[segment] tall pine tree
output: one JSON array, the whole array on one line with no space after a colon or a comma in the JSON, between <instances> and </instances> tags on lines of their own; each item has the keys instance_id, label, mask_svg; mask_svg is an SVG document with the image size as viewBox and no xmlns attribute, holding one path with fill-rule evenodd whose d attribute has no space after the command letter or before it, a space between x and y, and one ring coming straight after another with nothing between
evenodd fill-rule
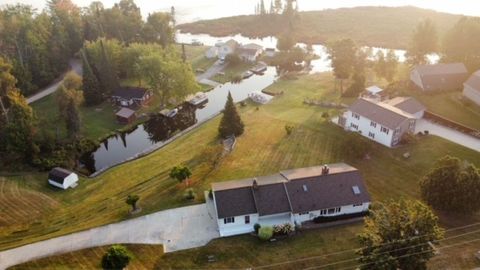
<instances>
[{"instance_id":1,"label":"tall pine tree","mask_svg":"<svg viewBox=\"0 0 480 270\"><path fill-rule=\"evenodd\" d=\"M88 56L84 50L82 50L83 70L83 92L86 106L92 106L100 104L103 100L102 94L98 80L88 60Z\"/></svg>"},{"instance_id":2,"label":"tall pine tree","mask_svg":"<svg viewBox=\"0 0 480 270\"><path fill-rule=\"evenodd\" d=\"M238 113L232 97L230 91L227 100L225 106L222 119L221 120L219 128L219 133L222 138L226 138L232 135L239 136L243 134L244 130L244 125Z\"/></svg>"}]
</instances>

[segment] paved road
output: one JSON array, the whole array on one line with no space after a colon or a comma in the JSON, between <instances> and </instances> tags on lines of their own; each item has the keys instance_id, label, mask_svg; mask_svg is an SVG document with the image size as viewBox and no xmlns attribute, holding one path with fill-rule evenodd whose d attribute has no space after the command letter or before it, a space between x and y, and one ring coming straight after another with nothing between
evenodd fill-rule
<instances>
[{"instance_id":1,"label":"paved road","mask_svg":"<svg viewBox=\"0 0 480 270\"><path fill-rule=\"evenodd\" d=\"M217 60L209 69L202 74L201 74L196 77L197 82L200 82L205 83L211 85L207 82L211 81L209 79L214 76L225 68L225 64L221 64L220 61L221 60ZM211 86L215 86L217 85L213 85Z\"/></svg>"},{"instance_id":2,"label":"paved road","mask_svg":"<svg viewBox=\"0 0 480 270\"><path fill-rule=\"evenodd\" d=\"M203 246L213 239L219 237L218 228L212 212L212 206L205 204L197 205L167 210L129 220L55 238L0 252L0 269L2 269L38 258L69 252L82 249L119 243L154 244L163 244L166 252L170 252Z\"/></svg>"},{"instance_id":3,"label":"paved road","mask_svg":"<svg viewBox=\"0 0 480 270\"><path fill-rule=\"evenodd\" d=\"M40 91L34 95L27 98L27 103L32 103L45 97L55 92L62 82L65 74L63 74L61 78L56 80L57 81L44 89ZM69 65L70 63L71 70L75 71L77 74L81 75L82 73L82 69L81 62L77 60L70 60Z\"/></svg>"},{"instance_id":4,"label":"paved road","mask_svg":"<svg viewBox=\"0 0 480 270\"><path fill-rule=\"evenodd\" d=\"M474 150L480 152L480 139L475 138L471 136L464 134L456 130L434 123L429 121L425 119L419 119L417 121L415 133L422 132L428 130L430 134L438 136L455 143L462 145L466 147Z\"/></svg>"}]
</instances>

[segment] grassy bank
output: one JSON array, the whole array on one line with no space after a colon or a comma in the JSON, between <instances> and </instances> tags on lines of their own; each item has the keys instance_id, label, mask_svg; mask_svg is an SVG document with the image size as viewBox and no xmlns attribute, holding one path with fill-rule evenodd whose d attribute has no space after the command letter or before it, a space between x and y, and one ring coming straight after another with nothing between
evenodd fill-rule
<instances>
[{"instance_id":1,"label":"grassy bank","mask_svg":"<svg viewBox=\"0 0 480 270\"><path fill-rule=\"evenodd\" d=\"M403 49L407 47L413 30L421 19L431 18L436 23L440 37L457 22L461 16L438 12L412 7L358 7L354 8L329 9L320 11L301 12L299 21L296 26L295 32L300 42L316 44L342 38L352 38L361 45L392 48ZM271 16L263 17L250 15L252 16L240 16L203 21L201 21L177 26L182 31L196 34L203 33L215 36L223 36L239 34L249 37L258 37L275 36L286 30L285 20L279 16Z\"/></svg>"},{"instance_id":2,"label":"grassy bank","mask_svg":"<svg viewBox=\"0 0 480 270\"><path fill-rule=\"evenodd\" d=\"M72 190L60 191L47 186L45 174L41 174L0 178L0 202L3 206L1 216L0 249L5 249L121 220L128 218L128 207L123 200L130 194L139 194L141 199L139 203L143 210L142 215L160 210L189 204L182 197L185 186L168 177L168 172L174 165L185 164L193 170L193 176L190 185L200 195L196 203L202 202L201 194L213 182L271 174L283 169L304 167L333 162L347 162L360 169L374 201L378 201L401 197L419 198L418 181L432 166L437 159L449 154L474 163L480 167L480 153L468 149L433 136L422 137L416 144L391 149L370 142L372 149L369 160L352 160L343 154L342 144L346 132L322 119L323 108L302 105L304 98L338 98L338 93L334 91L332 78L328 73L301 77L297 80L282 81L270 87L270 91L284 91L284 95L275 98L270 104L258 108L253 103L239 109L246 126L245 134L239 137L234 152L223 159L217 169L212 170L212 148L219 143L217 137L218 117L149 156L114 168L93 179L81 179L79 186ZM355 235L361 230L361 225L348 226L308 232L298 237L270 245L260 244L253 238L246 236L216 240L204 248L170 254L158 258L159 268L199 268L228 268L269 263L352 248L358 245ZM442 216L442 223L447 227L477 220L477 215L466 221L459 217ZM208 264L205 257L211 253L219 259L217 264ZM284 128L286 124L295 126L294 132L288 137ZM409 159L402 158L405 152L412 153ZM53 260L52 268L59 260Z\"/></svg>"}]
</instances>

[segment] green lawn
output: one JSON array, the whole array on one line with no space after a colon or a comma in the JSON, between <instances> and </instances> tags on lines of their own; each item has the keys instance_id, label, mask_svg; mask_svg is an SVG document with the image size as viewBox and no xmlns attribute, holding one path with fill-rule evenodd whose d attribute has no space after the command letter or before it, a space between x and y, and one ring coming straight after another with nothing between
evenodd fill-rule
<instances>
[{"instance_id":1,"label":"green lawn","mask_svg":"<svg viewBox=\"0 0 480 270\"><path fill-rule=\"evenodd\" d=\"M242 61L242 62L238 64L233 66L227 65L227 66L223 71L224 75L222 75L218 74L211 78L211 79L220 83L226 83L232 81L232 79L236 76L240 76L254 66L254 64Z\"/></svg>"},{"instance_id":2,"label":"green lawn","mask_svg":"<svg viewBox=\"0 0 480 270\"><path fill-rule=\"evenodd\" d=\"M144 158L116 167L93 179L81 179L79 186L73 190L61 191L48 187L45 174L28 175L0 178L0 204L4 206L1 211L0 249L5 249L93 227L127 219L129 206L123 200L130 194L140 194L140 205L143 210L142 215L160 210L189 204L182 199L185 186L169 178L168 173L173 166L183 163L192 168L193 176L190 185L200 195L213 182L270 174L283 169L294 168L344 161L360 169L374 202L402 197L419 198L418 181L431 167L437 159L449 154L474 163L480 167L480 153L468 149L433 136L422 137L416 144L391 149L369 142L372 146L369 160L353 160L343 155L342 144L345 133L342 129L324 121L322 117L323 109L302 104L303 98L336 98L332 80L329 75L321 74L301 77L297 80L281 81L271 87L271 91L283 90L285 94L274 99L270 104L258 107L252 104L239 109L246 126L245 134L240 137L233 153L224 158L217 169L212 170L212 147L219 143L217 137L219 116L160 150ZM358 245L355 235L361 230L361 224L307 232L289 240L271 244L262 244L248 236L242 236L217 240L203 248L160 256L155 263L163 268L228 268L264 264L349 249ZM458 217L442 216L442 222L447 228L468 222ZM66 263L62 256L48 262L48 268ZM220 259L214 264L207 264L205 256L213 253ZM286 124L295 126L294 132L288 137L284 129ZM305 265L321 264L329 259L320 259L312 262L306 260ZM407 160L401 155L410 151L411 157ZM467 221L478 220L477 215ZM203 198L199 196L196 203L201 202ZM88 256L84 260L94 260Z\"/></svg>"}]
</instances>

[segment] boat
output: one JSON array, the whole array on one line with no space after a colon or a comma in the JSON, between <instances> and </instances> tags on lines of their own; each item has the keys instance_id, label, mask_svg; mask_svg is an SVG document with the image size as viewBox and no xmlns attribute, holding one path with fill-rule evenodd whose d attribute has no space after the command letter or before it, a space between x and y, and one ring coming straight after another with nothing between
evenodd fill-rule
<instances>
[{"instance_id":1,"label":"boat","mask_svg":"<svg viewBox=\"0 0 480 270\"><path fill-rule=\"evenodd\" d=\"M177 115L178 111L178 109L176 108L172 110L167 113L166 116L172 118Z\"/></svg>"},{"instance_id":2,"label":"boat","mask_svg":"<svg viewBox=\"0 0 480 270\"><path fill-rule=\"evenodd\" d=\"M188 99L188 104L189 103L195 106L200 106L205 103L208 102L208 96L204 93L202 92L198 92L194 97L189 100Z\"/></svg>"},{"instance_id":3,"label":"boat","mask_svg":"<svg viewBox=\"0 0 480 270\"><path fill-rule=\"evenodd\" d=\"M256 66L249 70L252 72L252 73L260 75L263 75L263 72L267 70L267 65L265 63L261 62L259 62Z\"/></svg>"},{"instance_id":4,"label":"boat","mask_svg":"<svg viewBox=\"0 0 480 270\"><path fill-rule=\"evenodd\" d=\"M253 72L251 71L247 71L243 73L242 76L243 79L246 79L252 76L253 74Z\"/></svg>"}]
</instances>

